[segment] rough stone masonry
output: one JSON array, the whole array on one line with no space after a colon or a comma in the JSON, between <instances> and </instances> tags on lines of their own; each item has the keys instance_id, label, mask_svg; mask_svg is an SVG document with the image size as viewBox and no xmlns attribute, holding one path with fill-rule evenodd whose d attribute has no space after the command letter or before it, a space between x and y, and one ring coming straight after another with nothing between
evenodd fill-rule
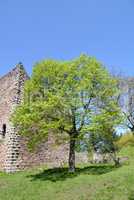
<instances>
[{"instance_id":1,"label":"rough stone masonry","mask_svg":"<svg viewBox=\"0 0 134 200\"><path fill-rule=\"evenodd\" d=\"M13 70L4 76L0 78L0 171L12 172L38 165L42 164L49 164L53 166L60 166L67 161L68 153L68 145L66 144L58 146L55 143L51 135L46 143L41 144L37 151L33 153L30 153L27 148L26 141L22 136L18 135L10 120L12 112L21 101L23 96L23 90L25 81L29 78L21 63L19 63Z\"/></svg>"}]
</instances>

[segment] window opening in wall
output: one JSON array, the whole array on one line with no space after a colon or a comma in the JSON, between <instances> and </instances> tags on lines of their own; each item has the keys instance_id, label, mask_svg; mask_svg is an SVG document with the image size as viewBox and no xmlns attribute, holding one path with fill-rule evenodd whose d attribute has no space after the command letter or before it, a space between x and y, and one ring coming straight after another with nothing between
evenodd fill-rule
<instances>
[{"instance_id":1,"label":"window opening in wall","mask_svg":"<svg viewBox=\"0 0 134 200\"><path fill-rule=\"evenodd\" d=\"M2 134L4 138L5 137L6 131L6 124L3 124L2 130Z\"/></svg>"}]
</instances>

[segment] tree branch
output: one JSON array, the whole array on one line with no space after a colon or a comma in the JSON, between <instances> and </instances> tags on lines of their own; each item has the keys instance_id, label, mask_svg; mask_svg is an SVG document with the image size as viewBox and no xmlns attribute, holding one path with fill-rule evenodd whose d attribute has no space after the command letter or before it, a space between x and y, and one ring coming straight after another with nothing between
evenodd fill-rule
<instances>
[{"instance_id":1,"label":"tree branch","mask_svg":"<svg viewBox=\"0 0 134 200\"><path fill-rule=\"evenodd\" d=\"M124 111L123 113L127 118L127 119L130 123L132 126L132 127L128 124L127 123L128 128L132 129L130 130L134 129L134 124L132 120L131 120L129 115L127 115Z\"/></svg>"},{"instance_id":2,"label":"tree branch","mask_svg":"<svg viewBox=\"0 0 134 200\"><path fill-rule=\"evenodd\" d=\"M78 132L81 131L82 127L83 129L85 119L87 112L88 109L92 99L92 97L90 97L88 102L86 103L88 104L83 105L84 113L82 117L81 123L79 128L78 131Z\"/></svg>"}]
</instances>

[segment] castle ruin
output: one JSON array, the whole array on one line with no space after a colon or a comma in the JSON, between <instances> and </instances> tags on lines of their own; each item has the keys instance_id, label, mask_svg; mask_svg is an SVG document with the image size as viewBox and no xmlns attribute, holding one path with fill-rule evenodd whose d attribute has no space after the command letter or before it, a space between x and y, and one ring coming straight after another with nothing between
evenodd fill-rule
<instances>
[{"instance_id":1,"label":"castle ruin","mask_svg":"<svg viewBox=\"0 0 134 200\"><path fill-rule=\"evenodd\" d=\"M46 164L47 163L52 164L57 166L59 165L65 161L67 161L67 159L68 153L64 153L68 151L68 145L56 146L54 142L51 138L46 142L40 145L40 147L36 152L32 153L29 152L27 148L26 141L22 136L18 135L10 120L11 119L11 115L14 110L21 102L23 95L23 90L25 81L29 78L24 68L20 62L13 70L4 76L0 78L0 170L2 171L9 172L13 172L30 167L42 164Z\"/></svg>"}]
</instances>

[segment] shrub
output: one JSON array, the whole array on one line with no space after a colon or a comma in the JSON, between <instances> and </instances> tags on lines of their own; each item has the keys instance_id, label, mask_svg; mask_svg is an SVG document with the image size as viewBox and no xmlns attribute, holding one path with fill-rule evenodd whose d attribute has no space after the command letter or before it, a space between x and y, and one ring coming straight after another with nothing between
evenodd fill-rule
<instances>
[{"instance_id":1,"label":"shrub","mask_svg":"<svg viewBox=\"0 0 134 200\"><path fill-rule=\"evenodd\" d=\"M134 146L134 135L130 132L127 133L122 136L121 137L116 143L119 149L121 149L123 147L130 146Z\"/></svg>"}]
</instances>

